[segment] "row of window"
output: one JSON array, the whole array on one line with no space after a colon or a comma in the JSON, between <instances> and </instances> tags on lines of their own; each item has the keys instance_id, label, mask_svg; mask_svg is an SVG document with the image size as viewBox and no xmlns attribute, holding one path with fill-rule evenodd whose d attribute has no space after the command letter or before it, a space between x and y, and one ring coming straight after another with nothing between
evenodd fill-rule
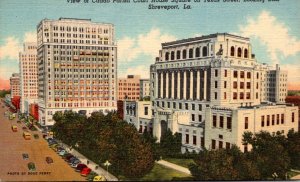
<instances>
[{"instance_id":1,"label":"row of window","mask_svg":"<svg viewBox=\"0 0 300 182\"><path fill-rule=\"evenodd\" d=\"M53 26L53 31L58 31L58 30L62 31L73 32L71 31L75 32L80 31L78 32L92 33L96 33L100 34L105 33L103 34L108 34L109 30L108 28L99 28L93 27L95 28L87 27L79 27L63 26L55 26L57 25ZM43 30L46 32L50 29L46 28Z\"/></svg>"},{"instance_id":2,"label":"row of window","mask_svg":"<svg viewBox=\"0 0 300 182\"><path fill-rule=\"evenodd\" d=\"M231 130L232 128L232 118L228 116L222 116L224 115L219 116L219 119L217 119L217 115L213 115L212 126L214 127L225 128ZM225 117L226 119L226 127L225 124Z\"/></svg>"},{"instance_id":3,"label":"row of window","mask_svg":"<svg viewBox=\"0 0 300 182\"><path fill-rule=\"evenodd\" d=\"M237 57L241 57L248 58L248 49L245 48L243 52L242 50L242 48L238 47L237 50ZM234 46L231 46L230 52L230 56L236 56L236 51ZM243 56L242 54L243 53Z\"/></svg>"},{"instance_id":4,"label":"row of window","mask_svg":"<svg viewBox=\"0 0 300 182\"><path fill-rule=\"evenodd\" d=\"M231 144L228 142L224 142L220 140L218 142L218 147L217 145L217 141L213 139L212 140L211 145L211 149L214 149L212 150L219 148L217 149L227 148L225 149L230 149L231 148ZM223 143L225 143L225 146L223 146Z\"/></svg>"},{"instance_id":5,"label":"row of window","mask_svg":"<svg viewBox=\"0 0 300 182\"><path fill-rule=\"evenodd\" d=\"M185 144L188 144L197 145L197 136L193 135L192 136L192 143L190 143L190 135L189 134L185 134ZM204 137L200 137L200 145L203 149L205 145Z\"/></svg>"},{"instance_id":6,"label":"row of window","mask_svg":"<svg viewBox=\"0 0 300 182\"><path fill-rule=\"evenodd\" d=\"M197 57L200 57L200 50L201 48L202 53L202 57L207 57L208 55L208 50L207 46L201 47L203 48L199 47L198 46L195 50L195 55L194 54L194 49L192 48L188 50L189 51L188 54L188 58L194 58L194 55L197 59ZM181 51L179 50L176 51L176 60L184 59L188 59L187 58L187 50L185 49ZM166 52L165 55L165 60L167 61L171 60L175 60L175 51L170 51L172 52Z\"/></svg>"},{"instance_id":7,"label":"row of window","mask_svg":"<svg viewBox=\"0 0 300 182\"><path fill-rule=\"evenodd\" d=\"M179 109L183 109L183 103L181 103L181 102L177 104L176 102L170 102L166 102L166 105L164 101L156 101L156 106L159 107L164 107L171 108L171 103L173 104L173 109ZM184 108L185 110L189 110L189 108L192 110L196 110L196 106L198 106L197 109L198 111L202 111L202 106L203 108L202 104L196 104L184 103ZM152 106L154 106L155 102L153 100L152 102ZM209 105L206 105L206 107L209 107ZM178 104L178 108L177 107Z\"/></svg>"}]
</instances>

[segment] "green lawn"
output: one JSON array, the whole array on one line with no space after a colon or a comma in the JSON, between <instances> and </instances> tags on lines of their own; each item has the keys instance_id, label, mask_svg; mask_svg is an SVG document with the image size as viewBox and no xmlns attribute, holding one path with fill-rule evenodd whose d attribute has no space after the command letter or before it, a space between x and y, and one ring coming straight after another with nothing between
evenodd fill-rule
<instances>
[{"instance_id":1,"label":"green lawn","mask_svg":"<svg viewBox=\"0 0 300 182\"><path fill-rule=\"evenodd\" d=\"M162 160L166 160L167 161L181 166L184 167L188 168L189 164L194 163L193 159L185 159L171 158L165 158Z\"/></svg>"},{"instance_id":2,"label":"green lawn","mask_svg":"<svg viewBox=\"0 0 300 182\"><path fill-rule=\"evenodd\" d=\"M129 181L133 180L138 181L169 181L175 178L178 180L184 179L182 180L191 179L191 176L187 174L171 169L163 166L159 164L155 163L153 168L150 173L146 174L145 176L139 179L127 179L123 177L119 176L119 180Z\"/></svg>"}]
</instances>

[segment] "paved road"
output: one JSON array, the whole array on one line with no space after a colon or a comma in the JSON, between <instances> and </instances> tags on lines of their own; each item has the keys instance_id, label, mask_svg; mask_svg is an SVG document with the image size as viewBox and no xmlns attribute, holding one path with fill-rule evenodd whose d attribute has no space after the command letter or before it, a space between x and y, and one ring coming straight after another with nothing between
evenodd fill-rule
<instances>
[{"instance_id":1,"label":"paved road","mask_svg":"<svg viewBox=\"0 0 300 182\"><path fill-rule=\"evenodd\" d=\"M157 163L167 167L170 168L171 168L178 171L191 175L191 174L188 168L183 167L175 164L173 163L171 163L167 161L163 160L158 160L160 161L156 161Z\"/></svg>"},{"instance_id":2,"label":"paved road","mask_svg":"<svg viewBox=\"0 0 300 182\"><path fill-rule=\"evenodd\" d=\"M31 134L37 133L41 137L38 139L24 140L23 135L22 127L26 125L22 124L17 124L17 118L11 121L4 117L4 113L8 108L2 108L3 104L4 103L0 102L0 181L85 181L85 178L83 177L72 168L58 155L51 149L49 148L47 143L42 137L39 131L34 132L30 131ZM28 162L34 162L36 166L36 173L30 173L27 166ZM54 162L53 164L47 164L45 160L46 156L49 156L53 158ZM10 129L12 124L18 125L18 132L14 132ZM30 156L28 160L24 160L22 157L22 153L26 153Z\"/></svg>"}]
</instances>

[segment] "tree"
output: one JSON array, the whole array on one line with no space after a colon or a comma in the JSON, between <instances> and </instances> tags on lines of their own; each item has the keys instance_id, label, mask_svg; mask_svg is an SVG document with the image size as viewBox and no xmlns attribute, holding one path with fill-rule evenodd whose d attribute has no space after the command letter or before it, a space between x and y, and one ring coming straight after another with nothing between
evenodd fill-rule
<instances>
[{"instance_id":1,"label":"tree","mask_svg":"<svg viewBox=\"0 0 300 182\"><path fill-rule=\"evenodd\" d=\"M160 146L163 156L171 156L175 154L181 153L181 147L182 143L181 141L182 139L181 134L176 132L174 135L172 133L169 128L167 131L168 132L165 132L163 136L161 136Z\"/></svg>"},{"instance_id":2,"label":"tree","mask_svg":"<svg viewBox=\"0 0 300 182\"><path fill-rule=\"evenodd\" d=\"M285 145L285 141L284 137L280 132L275 135L271 135L270 133L263 131L259 133L253 134L249 132L245 133L244 136L243 143L252 145L252 151L248 155L251 161L255 162L257 167L259 170L261 175L261 179L267 179L271 177L275 172L279 178L284 179L286 174L289 170L290 163L290 159L288 154L284 146ZM276 154L274 153L276 150Z\"/></svg>"},{"instance_id":3,"label":"tree","mask_svg":"<svg viewBox=\"0 0 300 182\"><path fill-rule=\"evenodd\" d=\"M289 156L291 160L291 167L296 169L300 169L300 134L298 130L298 132L294 132L294 130L290 130L288 134L287 135L287 142L286 149L288 152Z\"/></svg>"}]
</instances>

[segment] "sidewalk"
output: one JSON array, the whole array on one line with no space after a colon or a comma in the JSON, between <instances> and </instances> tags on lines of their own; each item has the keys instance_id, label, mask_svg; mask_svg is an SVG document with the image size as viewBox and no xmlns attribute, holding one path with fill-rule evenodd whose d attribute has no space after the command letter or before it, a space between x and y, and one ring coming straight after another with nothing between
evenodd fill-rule
<instances>
[{"instance_id":1,"label":"sidewalk","mask_svg":"<svg viewBox=\"0 0 300 182\"><path fill-rule=\"evenodd\" d=\"M156 161L156 163L160 164L166 167L171 168L178 171L191 175L191 173L188 168L183 167L169 162L164 160L158 160L160 161Z\"/></svg>"},{"instance_id":2,"label":"sidewalk","mask_svg":"<svg viewBox=\"0 0 300 182\"><path fill-rule=\"evenodd\" d=\"M74 149L71 149L70 151L70 147L67 145L59 141L57 142L64 147L63 148L67 149L65 150L68 152L77 157L81 162L81 163L85 164L91 169L99 175L106 176L104 177L108 180L106 181L118 181L118 179L116 177L109 173L105 170L92 161L88 159L84 156ZM96 169L96 166L98 166L98 169ZM88 162L89 160L89 164Z\"/></svg>"}]
</instances>

